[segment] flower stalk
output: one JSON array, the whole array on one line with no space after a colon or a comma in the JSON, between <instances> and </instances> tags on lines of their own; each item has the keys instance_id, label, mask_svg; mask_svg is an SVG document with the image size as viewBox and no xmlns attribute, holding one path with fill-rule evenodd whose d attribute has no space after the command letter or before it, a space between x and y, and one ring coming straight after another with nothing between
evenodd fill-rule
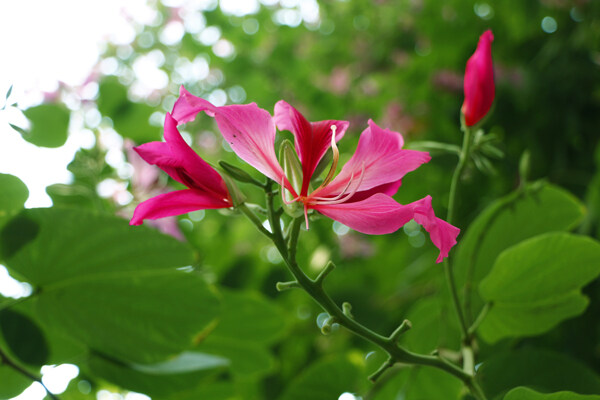
<instances>
[{"instance_id":1,"label":"flower stalk","mask_svg":"<svg viewBox=\"0 0 600 400\"><path fill-rule=\"evenodd\" d=\"M304 221L303 217L296 218L291 221L288 235L284 237L280 223L281 211L275 209L274 200L275 194L271 189L272 181L265 186L268 219L272 231L267 235L273 242L282 257L285 264L295 279L289 282L278 283L278 289L282 290L299 287L307 293L322 309L328 313L330 324L337 323L354 334L361 337L377 346L388 354L388 360L368 379L375 381L390 368L399 363L404 364L433 367L444 371L454 376L462 381L476 399L481 400L486 399L474 378L473 373L468 372L451 362L438 355L425 355L412 352L397 344L399 336L411 328L410 322L406 320L389 336L384 336L373 331L355 320L350 311L350 303L343 303L342 308L337 305L325 290L323 286L324 280L336 266L330 261L314 280L310 278L297 263L296 255L301 226ZM258 218L251 216L244 212L250 220L261 232L264 228Z\"/></svg>"}]
</instances>

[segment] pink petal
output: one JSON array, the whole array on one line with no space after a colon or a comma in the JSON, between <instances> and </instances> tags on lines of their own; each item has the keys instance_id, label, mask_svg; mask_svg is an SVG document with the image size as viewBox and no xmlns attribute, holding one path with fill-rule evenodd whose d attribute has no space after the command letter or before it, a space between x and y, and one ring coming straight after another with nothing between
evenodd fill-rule
<instances>
[{"instance_id":1,"label":"pink petal","mask_svg":"<svg viewBox=\"0 0 600 400\"><path fill-rule=\"evenodd\" d=\"M136 152L149 164L156 165L169 174L172 178L189 187L214 192L216 197L228 197L226 186L221 176L192 149L187 144L181 136L176 126L176 120L167 113L165 120L165 125L164 129L166 142L152 142L144 144L135 148Z\"/></svg>"},{"instance_id":2,"label":"pink petal","mask_svg":"<svg viewBox=\"0 0 600 400\"><path fill-rule=\"evenodd\" d=\"M369 127L361 134L356 151L352 157L344 166L336 178L327 186L318 192L317 196L331 196L337 194L346 187L350 179L360 183L359 192L364 191L387 184L395 183L394 187L397 188L405 174L416 169L422 164L427 162L431 159L428 153L414 150L402 150L403 140L401 134L387 129L382 129L369 119Z\"/></svg>"},{"instance_id":3,"label":"pink petal","mask_svg":"<svg viewBox=\"0 0 600 400\"><path fill-rule=\"evenodd\" d=\"M332 125L336 125L336 142L342 138L349 125L347 121L326 120L312 123L308 122L300 112L286 102L282 100L275 104L274 120L279 130L287 130L293 133L295 137L295 145L296 151L302 164L303 174L303 181L301 194L306 195L309 184L315 169L322 158L331 145L331 129Z\"/></svg>"},{"instance_id":4,"label":"pink petal","mask_svg":"<svg viewBox=\"0 0 600 400\"><path fill-rule=\"evenodd\" d=\"M318 204L312 207L322 214L343 224L359 232L374 235L386 234L394 232L412 219L414 213L411 206L402 206L390 197L384 194L378 193L367 199L356 202L331 205Z\"/></svg>"},{"instance_id":5,"label":"pink petal","mask_svg":"<svg viewBox=\"0 0 600 400\"><path fill-rule=\"evenodd\" d=\"M139 204L136 208L129 225L141 225L145 219L155 219L183 214L189 212L202 209L207 209L228 208L232 205L224 199L215 197L211 194L191 189L186 189L162 194L149 199Z\"/></svg>"},{"instance_id":6,"label":"pink petal","mask_svg":"<svg viewBox=\"0 0 600 400\"><path fill-rule=\"evenodd\" d=\"M148 163L143 159L140 156L134 149L134 142L126 138L124 145L126 152L128 161L133 167L132 185L135 190L139 190L146 191L151 189L155 185L160 173L158 168Z\"/></svg>"},{"instance_id":7,"label":"pink petal","mask_svg":"<svg viewBox=\"0 0 600 400\"><path fill-rule=\"evenodd\" d=\"M351 203L344 203L332 205L318 204L312 207L324 215L339 222L357 231L368 234L385 234L394 232L413 219L424 227L436 247L441 251L436 261L441 262L443 258L448 256L448 252L456 243L456 238L459 233L459 229L436 217L431 206L431 197L429 196L415 202L405 205L401 205L385 194L379 193L364 200Z\"/></svg>"},{"instance_id":8,"label":"pink petal","mask_svg":"<svg viewBox=\"0 0 600 400\"><path fill-rule=\"evenodd\" d=\"M173 108L173 116L180 124L193 120L199 112L204 111L210 116L214 116L222 135L237 155L265 175L279 183L284 179L284 174L275 154L274 146L275 138L275 125L269 113L265 110L260 108L254 103L243 105L236 105L217 107L205 100L191 94L181 86L180 97Z\"/></svg>"},{"instance_id":9,"label":"pink petal","mask_svg":"<svg viewBox=\"0 0 600 400\"><path fill-rule=\"evenodd\" d=\"M464 92L465 98L462 107L462 112L465 118L465 122L467 126L473 126L483 118L489 111L493 103L495 95L494 73L491 49L491 44L494 38L490 29L480 36L479 42L476 50L467 62L464 80Z\"/></svg>"},{"instance_id":10,"label":"pink petal","mask_svg":"<svg viewBox=\"0 0 600 400\"><path fill-rule=\"evenodd\" d=\"M410 204L414 209L414 217L415 221L424 227L429 234L434 245L441 251L436 261L439 264L448 254L451 248L457 243L456 239L461 230L435 216L431 203L431 195Z\"/></svg>"}]
</instances>

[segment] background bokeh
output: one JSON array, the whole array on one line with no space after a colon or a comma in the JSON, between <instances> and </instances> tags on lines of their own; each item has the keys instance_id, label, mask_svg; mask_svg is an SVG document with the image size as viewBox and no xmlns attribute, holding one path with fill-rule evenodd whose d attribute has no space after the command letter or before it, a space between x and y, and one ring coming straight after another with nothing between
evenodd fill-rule
<instances>
[{"instance_id":1,"label":"background bokeh","mask_svg":"<svg viewBox=\"0 0 600 400\"><path fill-rule=\"evenodd\" d=\"M437 141L460 145L462 138L459 123L464 66L483 30L492 29L497 94L493 111L483 126L496 137L505 157L469 168L458 204L457 225L464 228L492 201L520 185L519 161L524 151L531 153L528 181L544 179L573 193L588 209L578 232L600 237L600 3L593 0L486 1L364 0L328 1L306 0L183 0L141 1L119 2L36 2L23 1L0 6L0 20L23 21L30 31L3 31L0 82L5 90L14 85L6 107L0 110L0 172L15 175L29 185L28 207L48 206L130 217L137 203L172 187L166 176L137 159L130 150L133 145L160 139L164 114L171 110L181 85L216 105L254 102L270 111L281 98L301 110L309 120L348 119L351 127L339 146L344 158L349 158L369 118L404 135L406 142ZM194 377L211 382L229 382L230 392L214 392L211 399L310 399L302 379L338 379L340 399L386 399L403 392L408 400L431 380L437 382L427 398L440 399L457 385L452 378L401 371L374 387L363 378L376 367L381 357L366 343L340 330L323 337L317 327L325 317L303 292L276 292L275 282L289 278L274 247L243 219L226 212L199 211L154 224L162 231L192 245L195 268L207 283L248 296L258 296L268 315L282 323L265 342L240 345L236 352L245 367L222 372L216 377ZM378 237L360 235L335 222L321 218L303 235L299 251L300 261L312 276L331 258L339 265L326 287L334 299L352 302L355 317L378 332L391 332L405 316L430 328L421 332L422 341L411 343L419 352L458 345L458 336L440 267L433 263L436 251L416 225L410 224L395 234ZM595 281L584 290L592 301L585 314L535 338L503 341L487 352L532 346L552 348L589 369L589 374L600 373L599 283ZM432 152L432 161L406 177L396 199L406 204L430 193L437 214L444 216L455 155ZM140 393L145 386L125 384L81 355L59 362L78 365L79 371L62 398L116 399L130 391ZM221 159L245 168L225 144L210 117L200 117L181 132L203 158L214 165ZM32 293L27 289L4 290L6 298ZM153 393L151 388L145 392L153 398L194 399ZM0 285L21 288L5 274ZM242 186L252 200L261 201L250 187ZM73 71L65 60L80 61ZM221 342L224 354L234 350Z\"/></svg>"}]
</instances>

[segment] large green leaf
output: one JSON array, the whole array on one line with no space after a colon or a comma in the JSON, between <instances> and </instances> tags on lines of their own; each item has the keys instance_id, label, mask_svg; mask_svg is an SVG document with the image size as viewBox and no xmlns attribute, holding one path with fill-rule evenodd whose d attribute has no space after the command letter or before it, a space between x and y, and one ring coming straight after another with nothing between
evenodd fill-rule
<instances>
[{"instance_id":1,"label":"large green leaf","mask_svg":"<svg viewBox=\"0 0 600 400\"><path fill-rule=\"evenodd\" d=\"M7 174L0 174L0 188L2 188L0 194L0 228L17 212L22 209L28 197L29 193L25 184L15 176Z\"/></svg>"},{"instance_id":2,"label":"large green leaf","mask_svg":"<svg viewBox=\"0 0 600 400\"><path fill-rule=\"evenodd\" d=\"M348 357L338 357L333 359L321 360L314 363L289 384L286 389L280 400L303 400L307 399L316 400L326 400L337 399L343 392L355 393L359 390L359 382L363 382L361 375L361 368L353 364Z\"/></svg>"},{"instance_id":3,"label":"large green leaf","mask_svg":"<svg viewBox=\"0 0 600 400\"><path fill-rule=\"evenodd\" d=\"M170 398L178 399L181 394L195 394L197 390L201 390L206 384L211 385L217 373L223 370L223 365L211 363L204 368L197 365L195 369L168 374L162 373L165 371L157 371L157 373L143 372L133 368L126 364L100 356L92 355L87 363L87 367L94 376L98 376L123 388L147 394L147 395L161 399Z\"/></svg>"},{"instance_id":4,"label":"large green leaf","mask_svg":"<svg viewBox=\"0 0 600 400\"><path fill-rule=\"evenodd\" d=\"M49 355L48 345L44 336L37 324L28 317L22 314L9 309L0 310L0 333L4 342L15 356L22 362L31 365L40 367L47 362Z\"/></svg>"},{"instance_id":5,"label":"large green leaf","mask_svg":"<svg viewBox=\"0 0 600 400\"><path fill-rule=\"evenodd\" d=\"M19 224L5 227L2 233L2 254L7 255L7 262L11 270L16 271L28 281L39 286L55 285L67 280L89 278L99 276L136 274L142 271L171 269L189 265L193 262L193 256L188 246L155 230L143 226L137 227L129 226L126 221L120 218L98 214L84 210L51 208L25 210L14 219L19 218ZM20 233L19 226L26 224L38 227L29 229L27 234Z\"/></svg>"},{"instance_id":6,"label":"large green leaf","mask_svg":"<svg viewBox=\"0 0 600 400\"><path fill-rule=\"evenodd\" d=\"M208 328L218 315L218 299L198 275L172 270L135 273L128 276L95 277L88 281L65 282L64 286L44 288L36 299L38 315L44 323L76 339L87 346L118 358L140 363L155 362L178 353L192 345L194 338Z\"/></svg>"},{"instance_id":7,"label":"large green leaf","mask_svg":"<svg viewBox=\"0 0 600 400\"><path fill-rule=\"evenodd\" d=\"M48 103L30 108L23 111L26 117L30 120L31 126L30 130L23 135L24 139L38 146L54 148L62 146L67 140L70 112L63 104Z\"/></svg>"},{"instance_id":8,"label":"large green leaf","mask_svg":"<svg viewBox=\"0 0 600 400\"><path fill-rule=\"evenodd\" d=\"M8 267L36 286L35 307L37 317L46 325L86 346L115 358L141 363L157 362L188 348L196 336L213 325L220 309L220 303L213 291L199 275L176 269L189 265L193 258L187 246L173 238L144 227L130 227L124 220L110 216L97 215L82 210L34 209L26 210L11 222L2 232L2 238L12 238L18 227L13 227L11 223L19 218L38 227L36 235L23 237L16 249L3 243Z\"/></svg>"},{"instance_id":9,"label":"large green leaf","mask_svg":"<svg viewBox=\"0 0 600 400\"><path fill-rule=\"evenodd\" d=\"M432 400L456 400L460 399L460 395L463 388L463 383L456 378L442 371L431 368L421 368L411 371L407 371L410 375L407 381L405 389L406 393L406 400L419 400L423 399Z\"/></svg>"},{"instance_id":10,"label":"large green leaf","mask_svg":"<svg viewBox=\"0 0 600 400\"><path fill-rule=\"evenodd\" d=\"M529 188L523 192L515 192L495 202L484 210L470 226L465 235L459 242L455 260L456 275L458 286L462 287L466 282L471 282L467 289L467 294L471 296L475 295L477 284L487 275L499 254L506 249L521 241L546 232L568 230L575 226L582 218L584 211L583 205L571 194L560 188L546 183L539 189ZM473 302L476 308L478 302Z\"/></svg>"},{"instance_id":11,"label":"large green leaf","mask_svg":"<svg viewBox=\"0 0 600 400\"><path fill-rule=\"evenodd\" d=\"M511 389L520 386L530 386L543 391L551 392L568 390L583 394L593 394L600 393L600 377L593 371L567 355L544 350L526 348L515 351L498 354L483 363L478 370L477 376L489 400L501 399L503 395Z\"/></svg>"},{"instance_id":12,"label":"large green leaf","mask_svg":"<svg viewBox=\"0 0 600 400\"><path fill-rule=\"evenodd\" d=\"M160 139L161 132L160 128L149 124L149 118L157 109L141 103L136 103L129 100L127 96L127 88L119 83L117 77L108 77L103 79L99 86L98 109L104 115L111 118L113 122L115 130L125 137L130 138L139 143Z\"/></svg>"},{"instance_id":13,"label":"large green leaf","mask_svg":"<svg viewBox=\"0 0 600 400\"><path fill-rule=\"evenodd\" d=\"M491 272L480 284L480 293L483 299L494 304L478 330L485 341L494 342L505 337L518 336L529 336L543 333L565 319L582 313L589 302L580 292L581 288L600 274L600 244L591 238L565 233L550 233L529 239L503 252L498 258Z\"/></svg>"},{"instance_id":14,"label":"large green leaf","mask_svg":"<svg viewBox=\"0 0 600 400\"><path fill-rule=\"evenodd\" d=\"M510 391L504 398L504 400L600 400L600 396L596 395L582 395L572 392L565 391L553 393L541 393L525 387L519 387Z\"/></svg>"},{"instance_id":15,"label":"large green leaf","mask_svg":"<svg viewBox=\"0 0 600 400\"><path fill-rule=\"evenodd\" d=\"M263 296L255 292L239 292L223 289L221 291L223 312L218 324L212 334L213 336L228 339L242 341L248 341L255 344L259 343L265 345L272 342L283 334L286 327L286 316L280 308Z\"/></svg>"},{"instance_id":16,"label":"large green leaf","mask_svg":"<svg viewBox=\"0 0 600 400\"><path fill-rule=\"evenodd\" d=\"M0 365L0 399L9 399L18 395L33 383L30 379L26 377L7 365Z\"/></svg>"},{"instance_id":17,"label":"large green leaf","mask_svg":"<svg viewBox=\"0 0 600 400\"><path fill-rule=\"evenodd\" d=\"M224 339L211 334L196 348L197 351L210 354L224 358L229 361L231 372L236 375L251 376L255 377L267 374L273 369L275 362L273 357L268 349L252 342L248 341L229 339Z\"/></svg>"},{"instance_id":18,"label":"large green leaf","mask_svg":"<svg viewBox=\"0 0 600 400\"><path fill-rule=\"evenodd\" d=\"M443 308L449 304L443 304L442 299L438 296L432 296L417 301L410 309L406 317L412 324L412 328L400 337L401 343L412 351L423 353L428 353L440 347L451 348L460 342L459 328L455 321L453 311Z\"/></svg>"},{"instance_id":19,"label":"large green leaf","mask_svg":"<svg viewBox=\"0 0 600 400\"><path fill-rule=\"evenodd\" d=\"M273 369L275 363L271 352L267 346L282 335L286 327L286 316L279 307L269 300L256 292L244 291L221 290L222 313L217 326L206 339L197 346L195 350L224 357L230 361L230 369L233 374L246 377L255 377L264 375Z\"/></svg>"}]
</instances>

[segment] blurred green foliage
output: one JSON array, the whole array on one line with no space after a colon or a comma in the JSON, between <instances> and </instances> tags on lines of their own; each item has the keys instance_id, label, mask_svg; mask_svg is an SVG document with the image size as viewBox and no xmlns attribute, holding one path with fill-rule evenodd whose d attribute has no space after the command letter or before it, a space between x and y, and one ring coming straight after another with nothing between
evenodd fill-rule
<instances>
[{"instance_id":1,"label":"blurred green foliage","mask_svg":"<svg viewBox=\"0 0 600 400\"><path fill-rule=\"evenodd\" d=\"M494 110L484 126L499 138L506 158L493 162L496 173L483 174L471 165L459 199L457 226L463 228L462 243L455 252L459 282L464 282L464 268L478 243L481 251L475 269L473 315L481 308L476 285L490 272L499 253L520 241L549 231L578 229L580 234L600 237L600 189L600 3L592 0L554 0L493 2L401 0L320 1L317 21L302 21L301 6L283 1L261 6L257 13L241 16L223 14L216 1L206 1L195 9L153 3L159 14L154 25L140 26L131 45L108 45L92 80L99 84L95 101L80 101L70 116L99 114L98 118L84 118L84 127L95 132L96 146L79 151L69 166L74 182L47 188L55 207L20 212L28 192L16 178L1 174L0 223L3 227L0 260L14 276L35 286L31 297L22 301L0 299L1 349L34 374L42 354L48 363L74 363L81 371L62 398L79 398L102 389L139 391L158 399L335 399L344 392L353 392L365 399L465 399L459 380L432 369L395 367L373 386L365 378L384 360L372 345L338 328L324 337L316 325L322 311L301 291L276 292L275 283L290 279L274 246L240 215L231 211L196 211L158 227L182 237L182 243L144 228L131 228L111 214L130 217L136 203L180 186L162 176L114 162L114 136L140 143L159 139L165 111L170 112L181 83L192 93L218 103L255 103L270 111L283 98L312 120L347 119L352 125L339 145L343 160L349 158L368 119L403 134L407 143L425 140L461 144L459 121L464 66L484 29L493 29L497 92ZM356 320L387 336L406 317L415 327L402 338L402 344L419 353L442 349L451 360L459 358L460 335L441 269L433 263L436 251L418 228L410 224L394 234L374 238L348 231L326 219L317 219L302 236L298 251L299 263L313 278L330 258L339 266L325 284L336 302L349 301ZM555 327L566 315L535 332L488 333L479 344L481 383L490 399L499 398L515 386L531 386L546 392L568 390L591 395L600 390L600 285L597 280L582 288L590 303L584 313ZM396 199L405 204L431 193L437 215L444 216L455 155L433 155L432 161L406 177ZM62 88L57 100L24 111L33 123L27 141L52 148L65 142L68 120L63 103L81 88ZM260 174L244 165L222 142L212 119L201 115L183 129L200 155L214 166L221 159L261 180ZM144 57L154 57L169 80L164 89L142 89L133 65ZM168 45L159 40L167 23L193 17L205 22L203 28ZM525 150L531 153L530 181L543 178L552 183L528 192L510 192L519 186L518 161ZM0 398L15 396L28 382L5 365L0 365ZM33 355L15 339L14 321L18 320L39 353ZM252 203L262 203L262 197L250 184L240 184ZM127 150L132 144L118 140L117 151L138 168ZM536 274L521 284L526 288L546 285ZM179 361L156 371L147 368L166 359ZM556 276L548 278L548 286L570 270L562 263ZM555 31L541 29L546 16L556 23ZM533 399L543 398L518 388L505 398L513 400L520 389ZM107 195L97 188L108 182L116 189ZM201 36L211 29L215 40ZM181 361L179 353L196 355Z\"/></svg>"}]
</instances>

